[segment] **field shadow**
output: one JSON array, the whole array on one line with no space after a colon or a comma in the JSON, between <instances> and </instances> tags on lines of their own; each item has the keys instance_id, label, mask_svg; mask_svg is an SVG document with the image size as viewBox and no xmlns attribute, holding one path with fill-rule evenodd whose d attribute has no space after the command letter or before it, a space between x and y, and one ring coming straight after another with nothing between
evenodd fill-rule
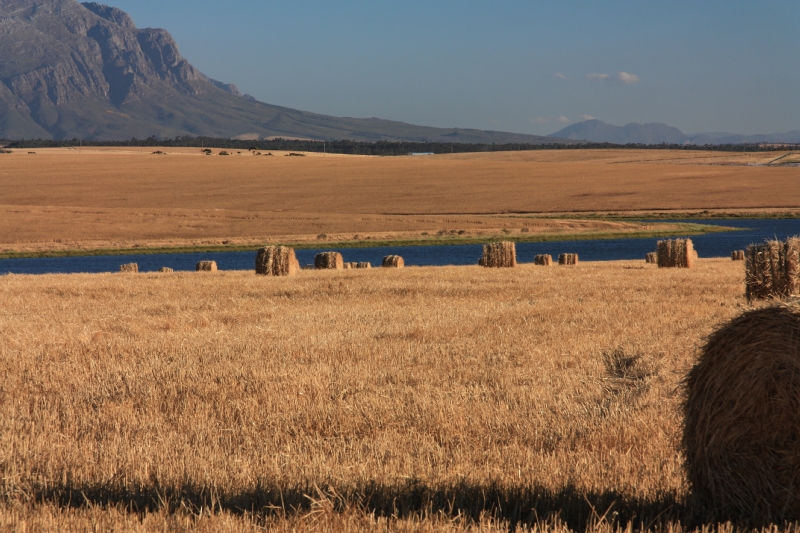
<instances>
[{"instance_id":1,"label":"field shadow","mask_svg":"<svg viewBox=\"0 0 800 533\"><path fill-rule=\"evenodd\" d=\"M402 518L440 516L477 519L489 517L509 522L512 530L521 525L560 523L575 531L583 531L601 524L624 525L630 523L637 529L657 528L662 524L680 522L683 526L702 525L693 508L674 495L665 495L652 499L632 499L614 491L588 492L569 487L556 491L534 486L509 486L462 483L444 486L431 486L420 482L410 481L396 485L368 484L358 487L315 486L291 487L262 484L250 490L227 494L206 486L148 486L128 487L101 485L70 485L40 487L33 491L37 502L54 504L63 507L107 507L122 508L134 513L166 511L199 513L205 510L224 511L261 518L289 516L316 511L342 512L353 509L370 514Z\"/></svg>"}]
</instances>

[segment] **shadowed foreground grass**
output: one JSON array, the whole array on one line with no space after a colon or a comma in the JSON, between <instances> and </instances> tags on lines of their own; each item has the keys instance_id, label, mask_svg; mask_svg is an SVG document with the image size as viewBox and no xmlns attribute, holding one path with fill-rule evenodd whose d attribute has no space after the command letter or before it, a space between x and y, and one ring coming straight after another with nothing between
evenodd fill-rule
<instances>
[{"instance_id":1,"label":"shadowed foreground grass","mask_svg":"<svg viewBox=\"0 0 800 533\"><path fill-rule=\"evenodd\" d=\"M701 260L693 271L658 269L640 262L585 263L575 267L523 267L505 270L458 267L326 272L304 271L294 279L257 278L251 272L0 277L0 530L244 531L265 529L343 531L384 529L396 531L505 530L518 526L544 530L718 529L689 496L679 448L681 383L704 336L744 307L741 262Z\"/></svg>"}]
</instances>

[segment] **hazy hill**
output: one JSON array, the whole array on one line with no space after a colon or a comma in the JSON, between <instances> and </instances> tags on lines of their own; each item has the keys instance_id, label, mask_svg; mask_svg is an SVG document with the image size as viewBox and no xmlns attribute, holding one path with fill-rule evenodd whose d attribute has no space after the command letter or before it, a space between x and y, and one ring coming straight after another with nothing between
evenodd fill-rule
<instances>
[{"instance_id":1,"label":"hazy hill","mask_svg":"<svg viewBox=\"0 0 800 533\"><path fill-rule=\"evenodd\" d=\"M183 58L170 34L163 29L138 29L130 16L118 9L94 3L81 4L74 0L0 0L0 138L74 138L118 140L155 136L201 135L217 137L266 137L275 136L318 139L389 140L495 143L533 143L554 141L538 136L475 130L434 128L376 119L337 118L262 103L240 93L235 86L209 79Z\"/></svg>"},{"instance_id":2,"label":"hazy hill","mask_svg":"<svg viewBox=\"0 0 800 533\"><path fill-rule=\"evenodd\" d=\"M697 145L714 144L773 143L800 143L800 131L793 131L781 134L759 135L740 135L720 132L689 135L685 134L678 129L661 123L638 124L632 123L622 127L608 124L602 121L594 119L573 124L547 137L554 138L561 138L579 141L604 142L619 144L660 144L665 142L672 144L693 144Z\"/></svg>"}]
</instances>

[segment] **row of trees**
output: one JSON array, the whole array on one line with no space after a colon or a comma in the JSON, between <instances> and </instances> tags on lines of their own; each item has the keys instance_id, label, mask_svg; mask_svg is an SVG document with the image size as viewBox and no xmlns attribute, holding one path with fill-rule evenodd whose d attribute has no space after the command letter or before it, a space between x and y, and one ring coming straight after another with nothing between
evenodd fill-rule
<instances>
[{"instance_id":1,"label":"row of trees","mask_svg":"<svg viewBox=\"0 0 800 533\"><path fill-rule=\"evenodd\" d=\"M452 153L514 151L533 150L618 149L654 149L747 152L774 151L775 147L771 145L749 144L706 145L702 146L664 143L655 145L636 144L586 143L564 144L558 143L536 144L523 144L517 143L499 144L383 141L372 142L345 140L323 141L275 139L271 140L249 141L207 137L191 137L187 136L163 139L154 136L141 140L134 138L127 141L86 141L78 139L66 140L23 140L0 142L1 147L4 143L6 148L24 149L89 146L100 147L209 147L242 150L313 152L326 152L339 154L389 156L402 155L414 152L428 152L437 154ZM781 149L800 149L800 145L787 145Z\"/></svg>"}]
</instances>

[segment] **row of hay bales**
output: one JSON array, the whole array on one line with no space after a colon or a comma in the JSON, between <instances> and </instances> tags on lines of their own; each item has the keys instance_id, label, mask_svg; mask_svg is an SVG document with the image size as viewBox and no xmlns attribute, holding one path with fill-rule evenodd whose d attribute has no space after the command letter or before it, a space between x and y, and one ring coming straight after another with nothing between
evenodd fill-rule
<instances>
[{"instance_id":1,"label":"row of hay bales","mask_svg":"<svg viewBox=\"0 0 800 533\"><path fill-rule=\"evenodd\" d=\"M482 257L478 261L478 265L489 268L512 268L517 266L516 249L514 242L497 242L484 245ZM578 254L570 253L566 253L559 256L559 265L578 265ZM540 266L550 266L554 263L552 256L545 254L535 255L534 264Z\"/></svg>"},{"instance_id":2,"label":"row of hay bales","mask_svg":"<svg viewBox=\"0 0 800 533\"><path fill-rule=\"evenodd\" d=\"M264 247L257 252L256 263L256 273L260 275L275 276L293 276L301 269L293 249L286 247ZM341 253L332 251L319 253L315 256L314 269L323 270L372 269L371 262L345 262ZM382 267L389 268L404 268L404 262L402 257L395 255L390 255L383 259Z\"/></svg>"},{"instance_id":3,"label":"row of hay bales","mask_svg":"<svg viewBox=\"0 0 800 533\"><path fill-rule=\"evenodd\" d=\"M217 263L214 261L202 261L197 263L196 268L196 272L205 271L214 272L218 271ZM125 273L139 273L139 267L137 263L128 263L120 266L120 272ZM160 273L173 273L174 269L167 267L162 267L157 271Z\"/></svg>"}]
</instances>

